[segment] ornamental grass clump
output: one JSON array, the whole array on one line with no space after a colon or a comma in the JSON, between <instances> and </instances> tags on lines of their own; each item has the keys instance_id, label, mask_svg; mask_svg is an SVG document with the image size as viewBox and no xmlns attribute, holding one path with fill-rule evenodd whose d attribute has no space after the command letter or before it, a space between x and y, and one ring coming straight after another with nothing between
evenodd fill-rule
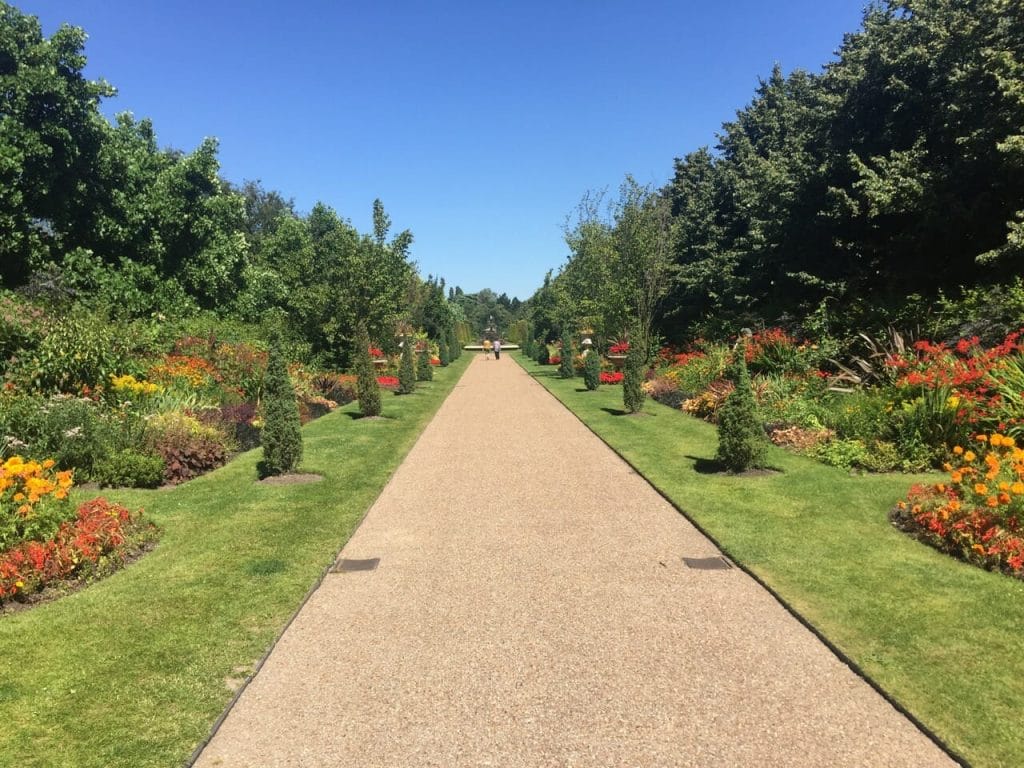
<instances>
[{"instance_id":1,"label":"ornamental grass clump","mask_svg":"<svg viewBox=\"0 0 1024 768\"><path fill-rule=\"evenodd\" d=\"M932 546L983 568L1001 571L1024 580L1024 450L1018 447L1013 437L996 433L990 436L982 434L975 437L976 449L955 446L952 451L953 460L943 466L949 474L948 480L930 485L915 485L890 514L893 524Z\"/></svg>"},{"instance_id":2,"label":"ornamental grass clump","mask_svg":"<svg viewBox=\"0 0 1024 768\"><path fill-rule=\"evenodd\" d=\"M416 374L415 369L413 343L407 335L403 340L401 358L399 369L399 385L397 391L398 394L410 394L414 392L416 387Z\"/></svg>"},{"instance_id":3,"label":"ornamental grass clump","mask_svg":"<svg viewBox=\"0 0 1024 768\"><path fill-rule=\"evenodd\" d=\"M429 343L425 343L423 349L419 352L416 367L416 375L417 381L432 381L433 377L433 367L431 364L431 355Z\"/></svg>"},{"instance_id":4,"label":"ornamental grass clump","mask_svg":"<svg viewBox=\"0 0 1024 768\"><path fill-rule=\"evenodd\" d=\"M571 338L567 332L563 332L562 339L562 346L558 374L559 378L570 379L575 376L575 371L573 359L573 350Z\"/></svg>"},{"instance_id":5,"label":"ornamental grass clump","mask_svg":"<svg viewBox=\"0 0 1024 768\"><path fill-rule=\"evenodd\" d=\"M765 466L768 442L758 413L745 358L745 345L741 343L737 348L727 375L734 385L732 392L717 413L719 445L716 458L729 472L740 472Z\"/></svg>"},{"instance_id":6,"label":"ornamental grass clump","mask_svg":"<svg viewBox=\"0 0 1024 768\"><path fill-rule=\"evenodd\" d=\"M382 411L380 389L370 354L370 347L368 333L365 324L360 323L356 335L356 357L357 393L360 411L364 417L379 416Z\"/></svg>"},{"instance_id":7,"label":"ornamental grass clump","mask_svg":"<svg viewBox=\"0 0 1024 768\"><path fill-rule=\"evenodd\" d=\"M263 423L261 438L263 457L257 468L261 478L289 473L295 470L302 458L303 446L298 405L281 347L281 339L276 334L271 342L264 384Z\"/></svg>"},{"instance_id":8,"label":"ornamental grass clump","mask_svg":"<svg viewBox=\"0 0 1024 768\"><path fill-rule=\"evenodd\" d=\"M625 363L624 375L622 380L623 392L623 401L626 411L630 413L637 413L642 410L646 396L643 388L645 361L644 356L639 344L634 344L629 346Z\"/></svg>"},{"instance_id":9,"label":"ornamental grass clump","mask_svg":"<svg viewBox=\"0 0 1024 768\"><path fill-rule=\"evenodd\" d=\"M601 364L600 356L595 350L591 350L586 355L584 361L584 370L583 375L586 388L590 391L598 390L600 384Z\"/></svg>"}]
</instances>

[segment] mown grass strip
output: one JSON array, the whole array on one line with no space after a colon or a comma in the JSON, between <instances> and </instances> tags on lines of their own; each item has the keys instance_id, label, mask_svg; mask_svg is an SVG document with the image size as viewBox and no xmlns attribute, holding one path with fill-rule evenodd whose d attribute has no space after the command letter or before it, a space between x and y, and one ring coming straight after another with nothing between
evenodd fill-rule
<instances>
[{"instance_id":1,"label":"mown grass strip","mask_svg":"<svg viewBox=\"0 0 1024 768\"><path fill-rule=\"evenodd\" d=\"M220 470L169 491L122 491L106 495L133 508L141 506L164 531L157 549L123 571L76 594L0 620L0 765L100 767L181 766L232 697L232 689L250 672L347 539L472 359L467 354L407 396L383 395L385 419L359 420L353 403L304 427L305 457L299 471L323 474L322 483L271 487L254 482L259 450L240 456Z\"/></svg>"},{"instance_id":2,"label":"mown grass strip","mask_svg":"<svg viewBox=\"0 0 1024 768\"><path fill-rule=\"evenodd\" d=\"M713 459L717 444L715 427L649 400L640 416L623 416L621 387L603 386L596 392L582 391L581 379L565 380L517 355L522 365L680 509L719 542L729 556L752 571L894 699L975 767L1024 765L1024 586L1022 582L965 565L909 538L889 525L886 514L914 482L935 482L937 477L904 475L855 476L779 449L772 449L769 460L780 472L762 477L739 477L699 472L700 459Z\"/></svg>"}]
</instances>

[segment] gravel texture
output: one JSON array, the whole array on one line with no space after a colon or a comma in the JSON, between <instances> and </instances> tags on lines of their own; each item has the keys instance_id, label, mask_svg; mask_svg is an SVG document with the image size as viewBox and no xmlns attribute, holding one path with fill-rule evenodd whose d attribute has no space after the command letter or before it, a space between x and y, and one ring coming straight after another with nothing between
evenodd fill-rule
<instances>
[{"instance_id":1,"label":"gravel texture","mask_svg":"<svg viewBox=\"0 0 1024 768\"><path fill-rule=\"evenodd\" d=\"M345 559L381 558L376 570L330 574L304 607L195 764L202 768L292 766L452 767L457 766L872 766L943 766L955 763L859 678L742 570L689 570L681 558L714 557L719 552L645 482L512 361L476 358L341 553Z\"/></svg>"}]
</instances>

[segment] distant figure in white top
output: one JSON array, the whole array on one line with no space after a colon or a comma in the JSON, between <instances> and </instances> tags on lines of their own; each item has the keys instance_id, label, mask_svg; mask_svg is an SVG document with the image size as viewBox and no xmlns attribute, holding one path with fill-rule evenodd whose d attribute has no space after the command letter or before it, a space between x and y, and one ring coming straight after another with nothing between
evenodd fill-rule
<instances>
[{"instance_id":1,"label":"distant figure in white top","mask_svg":"<svg viewBox=\"0 0 1024 768\"><path fill-rule=\"evenodd\" d=\"M493 343L493 349L496 360L501 358L500 357L501 343L500 339L495 339Z\"/></svg>"}]
</instances>

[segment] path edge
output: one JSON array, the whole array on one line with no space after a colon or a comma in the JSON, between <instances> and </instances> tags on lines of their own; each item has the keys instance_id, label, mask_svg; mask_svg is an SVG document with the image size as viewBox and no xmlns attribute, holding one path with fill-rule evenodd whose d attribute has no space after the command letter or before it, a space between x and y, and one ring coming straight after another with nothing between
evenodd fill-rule
<instances>
[{"instance_id":1,"label":"path edge","mask_svg":"<svg viewBox=\"0 0 1024 768\"><path fill-rule=\"evenodd\" d=\"M526 368L518 358L514 357L523 372L530 378L591 433L632 469L668 504L704 536L738 568L765 590L777 603L799 623L814 635L836 658L877 693L894 709L902 715L936 746L962 768L972 768L970 763L877 683L852 659L791 605L773 588L738 559L686 511L673 500L613 445L597 432Z\"/></svg>"},{"instance_id":2,"label":"path edge","mask_svg":"<svg viewBox=\"0 0 1024 768\"><path fill-rule=\"evenodd\" d=\"M311 598L320 588L344 549L356 534L383 493L391 484L395 476L408 456L420 441L468 370L470 364L467 364L452 385L448 393L438 406L434 413L405 453L395 470L382 487L379 493L367 507L347 538L334 553L330 561L325 565L316 581L310 588L286 623L217 718L206 735L183 764L183 768L192 768L216 735L238 702Z\"/></svg>"}]
</instances>

